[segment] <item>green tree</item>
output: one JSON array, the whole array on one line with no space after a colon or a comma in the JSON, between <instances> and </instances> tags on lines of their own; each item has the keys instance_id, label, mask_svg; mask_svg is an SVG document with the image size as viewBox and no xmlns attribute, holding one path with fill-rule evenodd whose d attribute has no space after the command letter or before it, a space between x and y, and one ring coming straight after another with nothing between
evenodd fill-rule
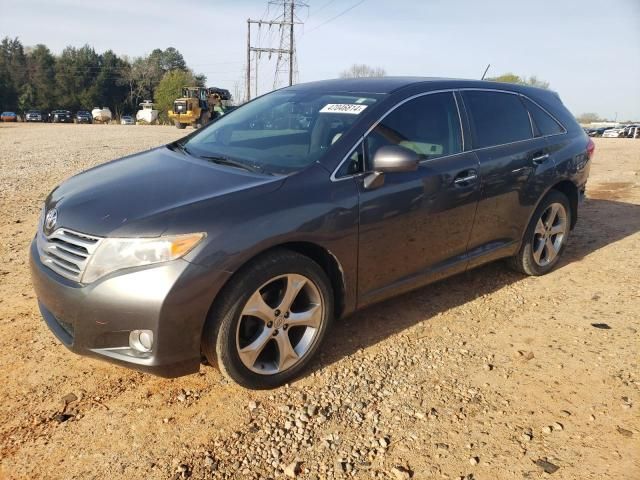
<instances>
[{"instance_id":1,"label":"green tree","mask_svg":"<svg viewBox=\"0 0 640 480\"><path fill-rule=\"evenodd\" d=\"M98 104L100 95L95 80L100 70L100 57L91 46L86 45L78 49L71 47L66 47L56 62L56 82L58 106L74 110L81 109L90 109Z\"/></svg>"},{"instance_id":2,"label":"green tree","mask_svg":"<svg viewBox=\"0 0 640 480\"><path fill-rule=\"evenodd\" d=\"M55 108L90 109L95 106L109 106L116 114L135 111L141 101L154 98L154 93L166 73L174 71L189 75L185 83L203 86L207 77L201 75L194 76L187 66L182 54L173 47L153 50L150 55L130 60L125 57L119 57L111 50L98 54L89 44L79 48L69 46L57 57L44 45L25 48L18 38L5 37L0 43L0 110L22 110L37 108L47 111Z\"/></svg>"},{"instance_id":3,"label":"green tree","mask_svg":"<svg viewBox=\"0 0 640 480\"><path fill-rule=\"evenodd\" d=\"M28 106L28 108L38 108L46 111L54 108L56 103L55 74L55 67L56 59L45 45L40 44L35 46L27 56L28 81L32 88L34 96L33 100L33 104Z\"/></svg>"},{"instance_id":4,"label":"green tree","mask_svg":"<svg viewBox=\"0 0 640 480\"><path fill-rule=\"evenodd\" d=\"M172 47L168 47L164 51L160 49L154 49L149 56L149 60L155 64L163 76L166 72L173 70L180 70L187 71L187 66L183 56L178 50Z\"/></svg>"},{"instance_id":5,"label":"green tree","mask_svg":"<svg viewBox=\"0 0 640 480\"><path fill-rule=\"evenodd\" d=\"M159 112L162 121L167 121L167 113L172 107L174 100L181 96L182 87L195 84L195 78L191 71L173 70L164 74L162 79L155 90L154 97L154 101Z\"/></svg>"},{"instance_id":6,"label":"green tree","mask_svg":"<svg viewBox=\"0 0 640 480\"><path fill-rule=\"evenodd\" d=\"M18 38L11 39L6 36L0 43L0 99L1 103L0 108L11 110L17 110L18 104L18 95L24 85L27 73L26 66L26 57L23 46Z\"/></svg>"},{"instance_id":7,"label":"green tree","mask_svg":"<svg viewBox=\"0 0 640 480\"><path fill-rule=\"evenodd\" d=\"M14 110L17 105L16 97L17 93L14 89L11 77L1 57L0 58L0 111L10 110Z\"/></svg>"},{"instance_id":8,"label":"green tree","mask_svg":"<svg viewBox=\"0 0 640 480\"><path fill-rule=\"evenodd\" d=\"M549 82L542 80L538 79L537 76L523 77L510 72L494 77L487 78L486 80L505 83L510 83L515 84L532 86L545 89L549 89Z\"/></svg>"},{"instance_id":9,"label":"green tree","mask_svg":"<svg viewBox=\"0 0 640 480\"><path fill-rule=\"evenodd\" d=\"M97 102L100 106L109 106L117 116L124 112L127 95L127 88L122 81L122 73L127 67L126 62L118 58L114 52L110 50L100 55L99 61L100 65L99 72L95 79Z\"/></svg>"},{"instance_id":10,"label":"green tree","mask_svg":"<svg viewBox=\"0 0 640 480\"><path fill-rule=\"evenodd\" d=\"M35 94L32 85L28 83L23 86L21 94L18 99L18 109L20 112L24 112L30 109L35 105Z\"/></svg>"}]
</instances>

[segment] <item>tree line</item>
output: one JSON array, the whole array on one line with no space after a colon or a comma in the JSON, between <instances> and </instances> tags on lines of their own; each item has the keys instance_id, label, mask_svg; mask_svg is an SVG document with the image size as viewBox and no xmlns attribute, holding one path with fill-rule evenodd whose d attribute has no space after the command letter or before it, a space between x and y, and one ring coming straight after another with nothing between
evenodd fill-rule
<instances>
[{"instance_id":1,"label":"tree line","mask_svg":"<svg viewBox=\"0 0 640 480\"><path fill-rule=\"evenodd\" d=\"M89 44L79 48L68 46L58 55L52 53L47 46L39 44L34 47L25 47L18 38L5 37L0 44L0 111L8 110L22 113L30 109L49 111L58 108L73 110L90 109L94 107L108 107L118 116L124 113L133 113L139 109L138 104L146 99L155 99L159 88L162 94L163 108L167 109L171 104L167 98L179 96L182 83L204 86L207 77L198 75L188 68L182 54L173 47L153 50L149 55L133 58L117 55L111 50L99 54ZM171 86L163 89L163 80Z\"/></svg>"}]
</instances>

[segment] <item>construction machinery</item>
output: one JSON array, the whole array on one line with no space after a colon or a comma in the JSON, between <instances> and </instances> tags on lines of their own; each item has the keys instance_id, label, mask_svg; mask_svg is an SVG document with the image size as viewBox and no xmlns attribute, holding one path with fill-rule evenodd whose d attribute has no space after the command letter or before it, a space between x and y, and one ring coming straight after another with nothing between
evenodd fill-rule
<instances>
[{"instance_id":1,"label":"construction machinery","mask_svg":"<svg viewBox=\"0 0 640 480\"><path fill-rule=\"evenodd\" d=\"M181 97L175 100L173 104L173 109L168 111L168 116L178 129L183 129L190 125L194 128L199 128L205 125L210 121L224 114L227 106L231 99L231 96L228 90L212 87L183 87Z\"/></svg>"}]
</instances>

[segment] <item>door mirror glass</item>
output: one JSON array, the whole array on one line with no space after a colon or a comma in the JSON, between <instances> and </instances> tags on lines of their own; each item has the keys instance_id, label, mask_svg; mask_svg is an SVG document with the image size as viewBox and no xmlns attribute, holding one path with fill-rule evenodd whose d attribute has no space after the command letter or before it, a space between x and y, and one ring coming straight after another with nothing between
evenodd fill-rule
<instances>
[{"instance_id":1,"label":"door mirror glass","mask_svg":"<svg viewBox=\"0 0 640 480\"><path fill-rule=\"evenodd\" d=\"M408 172L417 170L420 158L416 152L407 148L397 145L386 145L377 149L373 159L372 170L380 173L403 172Z\"/></svg>"}]
</instances>

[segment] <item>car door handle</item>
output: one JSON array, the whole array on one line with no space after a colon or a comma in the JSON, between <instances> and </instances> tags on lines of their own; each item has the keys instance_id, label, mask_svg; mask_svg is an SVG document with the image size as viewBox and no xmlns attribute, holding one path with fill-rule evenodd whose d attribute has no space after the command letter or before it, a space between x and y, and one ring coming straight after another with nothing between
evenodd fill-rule
<instances>
[{"instance_id":1,"label":"car door handle","mask_svg":"<svg viewBox=\"0 0 640 480\"><path fill-rule=\"evenodd\" d=\"M537 155L532 158L532 162L537 165L544 163L549 157L549 154L547 153L543 154L541 154Z\"/></svg>"},{"instance_id":2,"label":"car door handle","mask_svg":"<svg viewBox=\"0 0 640 480\"><path fill-rule=\"evenodd\" d=\"M467 172L463 172L457 176L454 180L454 184L461 186L463 186L471 182L473 182L478 178L476 173L473 171L469 171Z\"/></svg>"}]
</instances>

